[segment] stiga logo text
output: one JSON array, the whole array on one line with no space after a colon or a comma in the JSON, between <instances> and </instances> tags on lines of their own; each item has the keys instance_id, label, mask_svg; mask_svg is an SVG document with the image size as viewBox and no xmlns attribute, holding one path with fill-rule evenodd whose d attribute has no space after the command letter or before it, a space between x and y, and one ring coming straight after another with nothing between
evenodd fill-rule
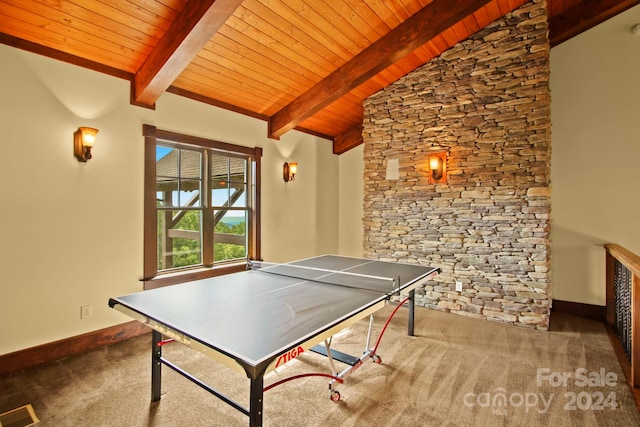
<instances>
[{"instance_id":1,"label":"stiga logo text","mask_svg":"<svg viewBox=\"0 0 640 427\"><path fill-rule=\"evenodd\" d=\"M296 348L292 349L289 351L283 354L279 357L275 366L276 368L281 365L286 363L295 358L304 352L304 351L303 347L299 346Z\"/></svg>"}]
</instances>

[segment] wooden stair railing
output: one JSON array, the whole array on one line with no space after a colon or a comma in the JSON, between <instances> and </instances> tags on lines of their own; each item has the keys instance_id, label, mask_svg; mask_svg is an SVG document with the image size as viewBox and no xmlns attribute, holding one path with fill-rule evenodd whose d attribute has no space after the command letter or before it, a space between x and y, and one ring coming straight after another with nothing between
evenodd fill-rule
<instances>
[{"instance_id":1,"label":"wooden stair railing","mask_svg":"<svg viewBox=\"0 0 640 427\"><path fill-rule=\"evenodd\" d=\"M616 334L622 351L616 351L624 372L633 391L640 388L640 256L616 244L604 244L606 255L606 307L607 311L606 320L608 325Z\"/></svg>"}]
</instances>

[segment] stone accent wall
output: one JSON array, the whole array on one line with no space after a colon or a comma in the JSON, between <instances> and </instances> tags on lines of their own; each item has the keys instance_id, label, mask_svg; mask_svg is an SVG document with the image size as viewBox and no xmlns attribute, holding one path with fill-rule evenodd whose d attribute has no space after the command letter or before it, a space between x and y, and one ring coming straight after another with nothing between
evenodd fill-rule
<instances>
[{"instance_id":1,"label":"stone accent wall","mask_svg":"<svg viewBox=\"0 0 640 427\"><path fill-rule=\"evenodd\" d=\"M439 266L442 272L423 289L417 291L416 304L478 318L501 321L541 329L548 329L551 300L549 289L550 248L549 237L550 197L550 129L549 49L546 5L544 1L533 0L485 28L395 83L364 101L364 255L371 258ZM447 151L447 184L428 184L427 155L432 151ZM387 161L395 158L399 163L397 179L387 179ZM462 292L455 291L456 280L462 282Z\"/></svg>"}]
</instances>

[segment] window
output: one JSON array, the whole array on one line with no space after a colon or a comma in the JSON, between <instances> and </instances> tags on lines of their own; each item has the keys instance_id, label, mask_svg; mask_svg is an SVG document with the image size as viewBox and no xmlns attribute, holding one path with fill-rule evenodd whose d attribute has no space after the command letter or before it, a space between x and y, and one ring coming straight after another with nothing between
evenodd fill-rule
<instances>
[{"instance_id":1,"label":"window","mask_svg":"<svg viewBox=\"0 0 640 427\"><path fill-rule=\"evenodd\" d=\"M144 266L145 289L246 269L246 259L260 259L259 230L259 181L261 148L250 148L159 130L149 125L143 125L143 133L145 137Z\"/></svg>"}]
</instances>

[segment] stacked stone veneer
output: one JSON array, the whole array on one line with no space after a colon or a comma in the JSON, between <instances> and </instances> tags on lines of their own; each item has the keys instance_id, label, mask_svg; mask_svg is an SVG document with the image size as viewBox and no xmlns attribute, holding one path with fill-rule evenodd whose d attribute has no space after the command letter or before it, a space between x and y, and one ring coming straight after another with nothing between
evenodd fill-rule
<instances>
[{"instance_id":1,"label":"stacked stone veneer","mask_svg":"<svg viewBox=\"0 0 640 427\"><path fill-rule=\"evenodd\" d=\"M416 304L470 316L548 330L551 299L549 288L550 247L549 238L550 194L550 126L549 49L545 1L532 1L495 22L364 102L364 256L379 259L439 266L442 272L417 293ZM447 152L447 184L428 184L427 156L431 150ZM391 159L399 160L399 179L387 179L386 163ZM455 290L456 280L464 284L461 293Z\"/></svg>"}]
</instances>

